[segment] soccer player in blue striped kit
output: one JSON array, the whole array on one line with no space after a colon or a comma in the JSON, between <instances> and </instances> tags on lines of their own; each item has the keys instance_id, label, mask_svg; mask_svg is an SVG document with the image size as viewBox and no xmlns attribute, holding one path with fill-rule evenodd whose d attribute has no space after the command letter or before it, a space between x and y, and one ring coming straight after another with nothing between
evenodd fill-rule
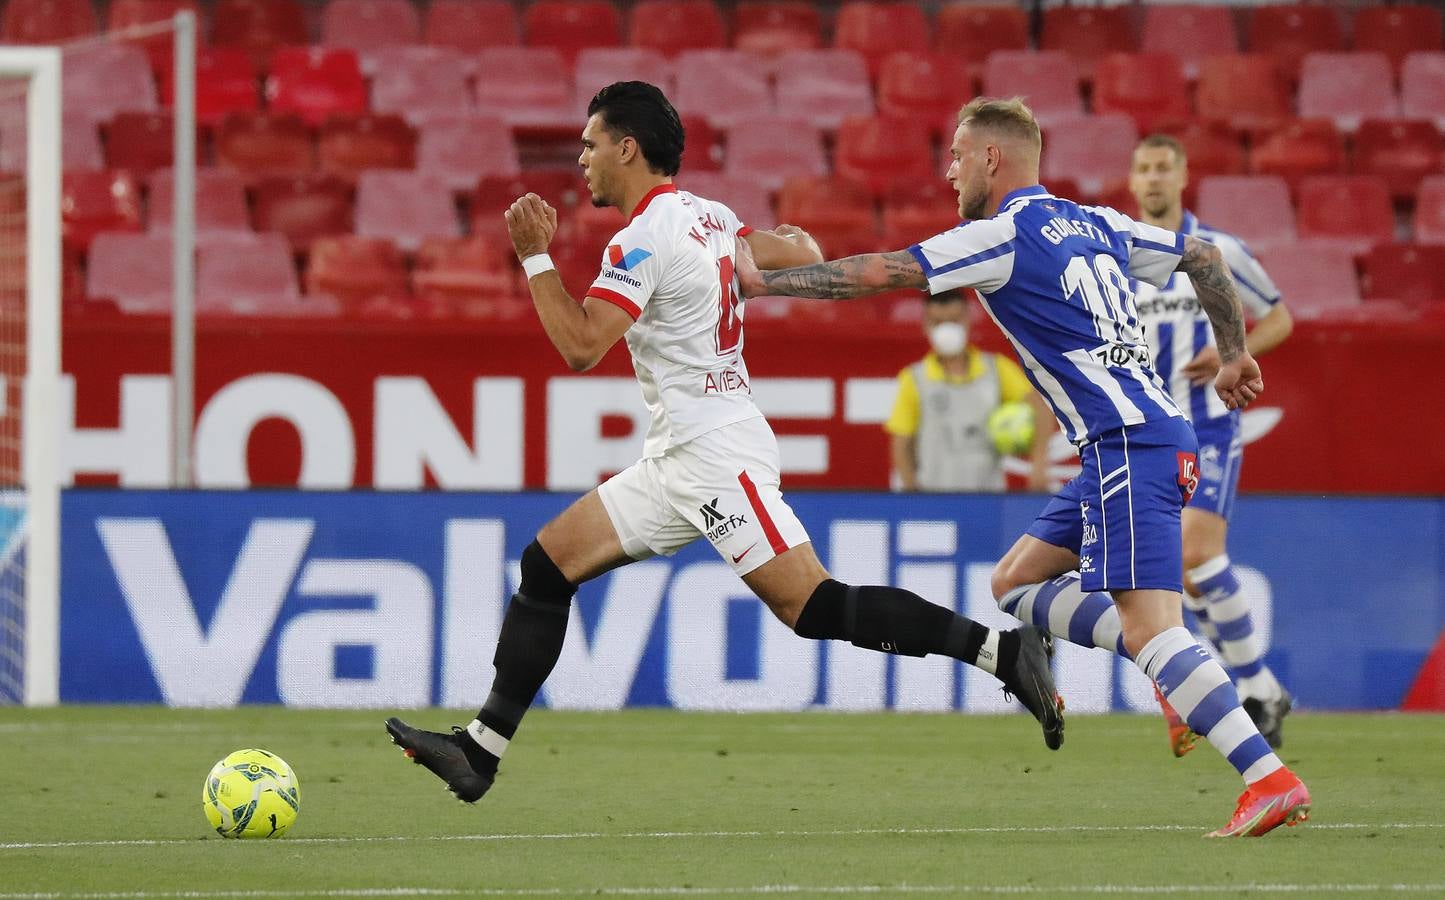
<instances>
[{"instance_id":1,"label":"soccer player in blue striped kit","mask_svg":"<svg viewBox=\"0 0 1445 900\"><path fill-rule=\"evenodd\" d=\"M745 294L845 299L904 287L942 291L973 286L987 311L1010 339L1034 384L1080 451L1083 472L1063 489L1000 562L993 579L994 594L1004 609L1026 597L1033 603L1066 590L1109 593L1118 611L1118 627L1087 633L1065 621L1050 624L1075 643L1115 650L1136 662L1195 732L1205 737L1238 771L1247 785L1229 822L1210 836L1256 836L1307 817L1311 800L1306 786L1278 758L1242 707L1231 679L1183 626L1180 513L1199 482L1196 435L1151 367L1130 279L1163 286L1177 268L1188 277L1213 327L1221 361L1214 388L1228 409L1243 408L1264 389L1260 370L1247 350L1241 305L1219 250L1204 240L1133 220L1111 209L1081 206L1051 194L1039 184L1040 132L1031 112L1019 99L976 98L960 111L946 178L958 192L962 225L906 249L761 273L744 257L738 267Z\"/></svg>"}]
</instances>

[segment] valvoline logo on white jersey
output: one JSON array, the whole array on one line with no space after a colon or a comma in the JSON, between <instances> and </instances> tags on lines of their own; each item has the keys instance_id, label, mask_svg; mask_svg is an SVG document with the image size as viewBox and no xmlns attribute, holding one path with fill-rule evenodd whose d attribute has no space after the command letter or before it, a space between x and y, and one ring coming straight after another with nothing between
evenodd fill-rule
<instances>
[{"instance_id":1,"label":"valvoline logo on white jersey","mask_svg":"<svg viewBox=\"0 0 1445 900\"><path fill-rule=\"evenodd\" d=\"M639 248L634 249L625 253L620 245L614 244L608 246L608 259L611 266L628 272L653 255L650 251Z\"/></svg>"}]
</instances>

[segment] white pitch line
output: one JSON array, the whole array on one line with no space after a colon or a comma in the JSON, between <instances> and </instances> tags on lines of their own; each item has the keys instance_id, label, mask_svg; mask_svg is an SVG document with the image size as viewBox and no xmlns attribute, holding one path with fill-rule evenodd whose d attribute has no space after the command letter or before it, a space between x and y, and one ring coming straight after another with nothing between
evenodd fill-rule
<instances>
[{"instance_id":1,"label":"white pitch line","mask_svg":"<svg viewBox=\"0 0 1445 900\"><path fill-rule=\"evenodd\" d=\"M1180 824L1139 825L981 826L963 827L838 829L834 830L780 830L595 832L432 835L353 836L349 837L290 837L282 839L287 844L339 844L364 843L538 841L613 839L655 839L786 837L828 837L890 835L911 836L1013 833L1040 834L1134 832L1203 832L1208 826ZM186 839L152 839L0 843L0 850L25 850L115 847L139 847L202 844L203 838ZM1374 829L1393 830L1445 828L1445 822L1437 823L1323 823L1307 825L1308 830Z\"/></svg>"},{"instance_id":2,"label":"white pitch line","mask_svg":"<svg viewBox=\"0 0 1445 900\"><path fill-rule=\"evenodd\" d=\"M820 885L770 884L750 886L668 886L545 888L478 888L450 889L398 887L285 891L286 896L327 898L492 896L501 897L543 897L583 895L622 896L716 896L794 894L881 895L918 894L975 895L1178 895L1251 892L1280 893L1436 893L1445 891L1445 884L1362 884L1243 883L1211 885L1179 885L1075 884L1053 885ZM159 900L166 898L245 898L276 896L276 891L192 891L177 891L0 893L0 900Z\"/></svg>"}]
</instances>

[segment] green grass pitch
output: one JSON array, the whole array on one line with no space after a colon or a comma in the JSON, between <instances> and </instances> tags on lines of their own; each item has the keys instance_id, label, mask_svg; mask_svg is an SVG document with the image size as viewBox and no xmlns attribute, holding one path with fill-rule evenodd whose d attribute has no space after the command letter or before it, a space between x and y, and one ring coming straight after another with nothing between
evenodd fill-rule
<instances>
[{"instance_id":1,"label":"green grass pitch","mask_svg":"<svg viewBox=\"0 0 1445 900\"><path fill-rule=\"evenodd\" d=\"M1316 806L1309 822L1253 840L1209 841L1201 835L1227 820L1238 792L1237 776L1206 744L1177 762L1169 753L1160 719L1142 716L1073 716L1062 751L1047 752L1032 721L1020 716L794 714L716 715L643 710L604 714L534 711L517 737L493 791L474 808L460 804L385 739L382 712L301 711L266 708L214 711L114 708L0 709L0 900L48 897L447 896L971 896L992 894L1186 896L1445 895L1445 719L1439 716L1298 714L1287 722L1285 760L1309 782ZM208 830L200 808L201 781L217 758L242 746L262 746L289 760L303 789L299 820L286 837L273 841L226 841ZM420 710L406 715L424 727L441 728L467 714Z\"/></svg>"}]
</instances>

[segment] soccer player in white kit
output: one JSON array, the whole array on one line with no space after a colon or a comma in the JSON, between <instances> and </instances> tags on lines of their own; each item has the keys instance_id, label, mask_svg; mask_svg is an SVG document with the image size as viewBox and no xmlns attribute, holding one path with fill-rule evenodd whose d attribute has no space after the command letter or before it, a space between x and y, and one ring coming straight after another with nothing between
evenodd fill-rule
<instances>
[{"instance_id":1,"label":"soccer player in white kit","mask_svg":"<svg viewBox=\"0 0 1445 900\"><path fill-rule=\"evenodd\" d=\"M651 420L641 460L588 493L543 527L521 558L521 586L506 610L494 659L496 673L489 696L473 722L449 735L416 729L393 717L386 724L392 739L464 801L475 802L492 786L499 762L526 711L558 659L576 586L613 568L657 554L667 555L703 536L778 618L804 638L845 640L877 651L914 656L945 654L995 674L1042 724L1046 745L1056 750L1062 741L1063 711L1049 672L1050 638L1032 626L1000 633L899 588L847 585L832 579L816 557L805 530L781 494L775 437L753 401L743 357L743 299L737 288L733 264L742 244L768 265L798 265L822 260L814 241L799 229L751 230L721 203L680 191L671 182L680 165L684 134L677 113L658 88L642 82L618 82L603 89L590 101L580 160L595 206L616 206L628 221L606 249L600 273L580 305L570 297L545 252L557 228L556 211L533 193L518 199L505 217L546 334L574 371L590 369L624 335Z\"/></svg>"},{"instance_id":2,"label":"soccer player in white kit","mask_svg":"<svg viewBox=\"0 0 1445 900\"><path fill-rule=\"evenodd\" d=\"M970 286L1016 348L1029 376L1081 453L1082 473L1062 489L996 566L991 585L1001 608L1011 611L1085 593L1108 594L1119 611L1113 628L1082 628L1070 617L1048 617L1049 629L1075 643L1114 651L1134 660L1196 733L1204 736L1243 778L1245 789L1228 823L1209 836L1257 836L1306 819L1311 800L1306 786L1273 752L1245 711L1226 673L1182 626L1180 513L1198 484L1195 434L1153 370L1135 306L1131 277L1159 286L1177 269L1187 274L1215 331L1221 362L1213 387L1230 410L1245 406L1264 389L1260 371L1245 345L1242 309L1219 250L1201 239L1130 219L1112 209L1079 205L1039 185L1041 131L1023 101L979 97L960 110L946 178L957 192L961 225L902 250L774 271L743 257L738 271L747 296L778 294L839 300L899 288L927 288L933 293Z\"/></svg>"}]
</instances>

